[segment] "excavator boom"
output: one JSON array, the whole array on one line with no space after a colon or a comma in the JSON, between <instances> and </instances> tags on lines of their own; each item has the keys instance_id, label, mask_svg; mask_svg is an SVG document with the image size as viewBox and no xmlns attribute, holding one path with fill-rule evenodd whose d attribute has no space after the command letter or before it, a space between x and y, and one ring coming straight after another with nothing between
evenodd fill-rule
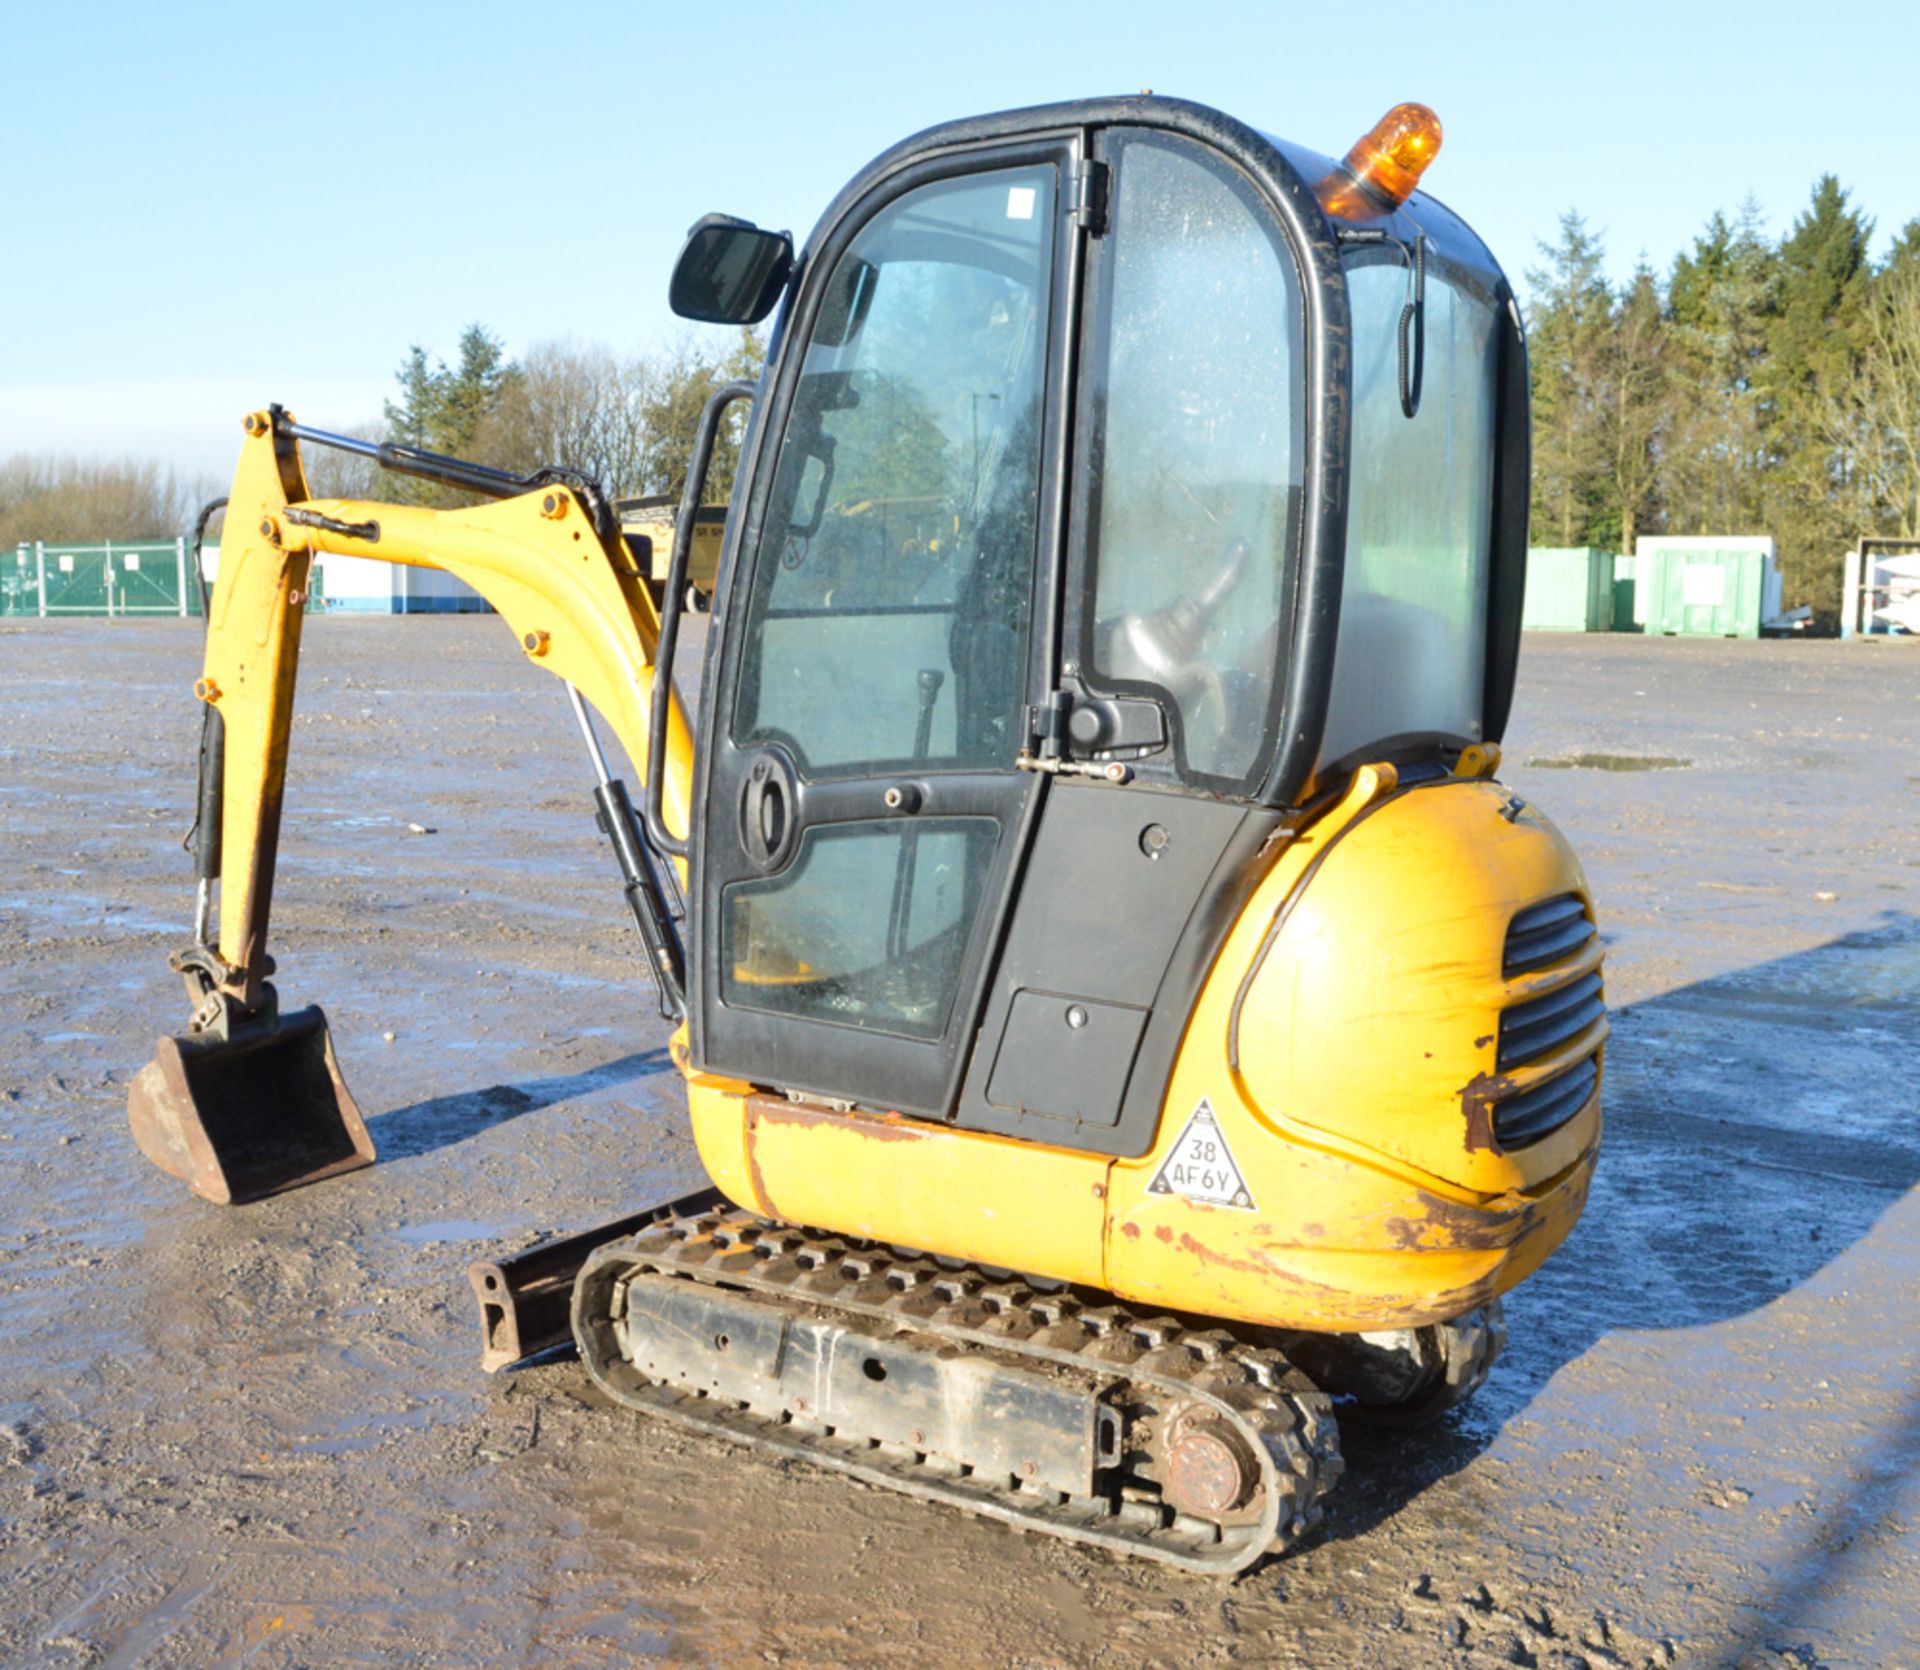
<instances>
[{"instance_id":1,"label":"excavator boom","mask_svg":"<svg viewBox=\"0 0 1920 1670\"><path fill-rule=\"evenodd\" d=\"M541 482L415 452L381 460L491 494L524 487L498 502L453 510L308 497L299 446L302 437L330 440L274 408L250 414L231 496L197 697L206 705L196 852L203 906L196 941L173 956L194 1010L188 1032L164 1039L130 1091L129 1116L136 1140L153 1161L217 1202L250 1200L372 1163L373 1144L342 1077L320 1009L280 1015L267 942L301 638L313 560L324 551L442 570L467 582L499 612L529 660L565 682L600 763L599 816L615 847L665 1005L677 1009L684 964L667 898L685 879L668 871L644 838L623 784L606 772L583 701L605 717L639 771L649 767L660 623L652 597L602 498L589 483ZM687 829L692 750L683 712L666 689L658 804L667 831ZM217 887L218 930L208 943L205 904Z\"/></svg>"}]
</instances>

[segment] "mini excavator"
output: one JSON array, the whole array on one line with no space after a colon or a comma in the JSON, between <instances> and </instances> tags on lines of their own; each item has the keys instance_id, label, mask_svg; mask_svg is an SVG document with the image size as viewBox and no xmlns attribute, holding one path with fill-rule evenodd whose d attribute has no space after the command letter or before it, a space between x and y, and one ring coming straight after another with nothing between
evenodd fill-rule
<instances>
[{"instance_id":1,"label":"mini excavator","mask_svg":"<svg viewBox=\"0 0 1920 1670\"><path fill-rule=\"evenodd\" d=\"M472 1270L490 1367L570 1341L618 1405L1030 1529L1196 1571L1232 1572L1308 1536L1341 1469L1336 1421L1430 1422L1476 1390L1504 1341L1499 1299L1563 1242L1583 1207L1599 1144L1605 1012L1595 911L1576 858L1547 818L1495 778L1516 675L1529 497L1528 361L1513 292L1476 234L1417 186L1441 139L1431 110L1401 104L1337 162L1192 103L1146 96L1061 103L934 127L883 154L841 192L806 245L725 215L695 225L671 278L676 313L735 326L775 316L763 377L721 389L703 415L663 582L602 485L559 466L526 475L303 427L277 406L247 416L205 647L194 942L174 957L193 1015L131 1087L130 1123L145 1154L211 1200L240 1202L352 1170L374 1158L319 1009L280 1009L266 939L309 566L328 551L450 571L494 606L529 659L564 683L599 778L595 798L672 1036L708 1190ZM696 727L675 696L674 664L710 456L734 401L751 401L721 540ZM456 510L309 498L302 447L353 449L482 501ZM637 805L605 761L600 726L611 726L644 788Z\"/></svg>"}]
</instances>

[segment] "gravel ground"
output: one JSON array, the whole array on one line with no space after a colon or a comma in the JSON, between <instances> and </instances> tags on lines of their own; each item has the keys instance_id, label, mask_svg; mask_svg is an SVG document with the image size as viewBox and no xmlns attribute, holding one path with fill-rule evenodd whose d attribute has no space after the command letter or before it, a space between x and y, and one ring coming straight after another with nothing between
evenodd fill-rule
<instances>
[{"instance_id":1,"label":"gravel ground","mask_svg":"<svg viewBox=\"0 0 1920 1670\"><path fill-rule=\"evenodd\" d=\"M126 1081L186 1012L165 955L184 938L197 627L175 621L20 623L0 632L0 1247L0 1659L19 1664L1165 1664L1887 1667L1920 1665L1920 815L1920 646L1530 638L1503 778L1559 819L1588 864L1610 945L1609 1143L1587 1217L1563 1253L1509 1301L1511 1351L1475 1405L1423 1437L1353 1437L1329 1527L1301 1553L1225 1584L1123 1563L680 1435L604 1406L575 1362L484 1378L462 1267L480 1252L595 1223L699 1181L678 1082L587 801L586 766L559 690L522 661L496 621L318 619L308 633L274 937L288 1003L322 1002L383 1159L373 1170L240 1211L211 1208L144 1164L124 1130Z\"/></svg>"}]
</instances>

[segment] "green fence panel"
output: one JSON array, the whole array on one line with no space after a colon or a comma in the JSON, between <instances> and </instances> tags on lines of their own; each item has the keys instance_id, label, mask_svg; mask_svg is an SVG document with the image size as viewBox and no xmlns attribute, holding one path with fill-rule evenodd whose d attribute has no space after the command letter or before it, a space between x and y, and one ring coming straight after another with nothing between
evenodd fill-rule
<instances>
[{"instance_id":1,"label":"green fence panel","mask_svg":"<svg viewBox=\"0 0 1920 1670\"><path fill-rule=\"evenodd\" d=\"M75 614L104 615L110 612L111 586L108 563L109 555L107 547L46 546L41 550L43 591L42 612L49 616Z\"/></svg>"},{"instance_id":2,"label":"green fence panel","mask_svg":"<svg viewBox=\"0 0 1920 1670\"><path fill-rule=\"evenodd\" d=\"M199 615L199 597L189 569L187 541L179 540L17 546L10 568L0 558L0 614L13 616L122 615Z\"/></svg>"},{"instance_id":3,"label":"green fence panel","mask_svg":"<svg viewBox=\"0 0 1920 1670\"><path fill-rule=\"evenodd\" d=\"M115 614L181 614L183 584L187 582L184 566L184 549L174 542L109 547L109 566L115 589Z\"/></svg>"}]
</instances>

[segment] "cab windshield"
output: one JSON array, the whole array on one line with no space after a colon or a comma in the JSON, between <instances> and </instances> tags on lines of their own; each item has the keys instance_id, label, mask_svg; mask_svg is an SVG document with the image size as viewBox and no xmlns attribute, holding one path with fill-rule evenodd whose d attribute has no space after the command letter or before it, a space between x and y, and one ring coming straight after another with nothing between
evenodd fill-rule
<instances>
[{"instance_id":1,"label":"cab windshield","mask_svg":"<svg viewBox=\"0 0 1920 1670\"><path fill-rule=\"evenodd\" d=\"M1397 246L1376 246L1350 259L1347 275L1353 342L1351 472L1340 624L1320 771L1357 764L1367 752L1424 742L1463 746L1482 738L1499 333L1494 298L1471 274L1455 271L1428 253L1425 278L1423 379L1416 415L1407 418L1401 400L1399 325L1409 297L1409 264Z\"/></svg>"}]
</instances>

